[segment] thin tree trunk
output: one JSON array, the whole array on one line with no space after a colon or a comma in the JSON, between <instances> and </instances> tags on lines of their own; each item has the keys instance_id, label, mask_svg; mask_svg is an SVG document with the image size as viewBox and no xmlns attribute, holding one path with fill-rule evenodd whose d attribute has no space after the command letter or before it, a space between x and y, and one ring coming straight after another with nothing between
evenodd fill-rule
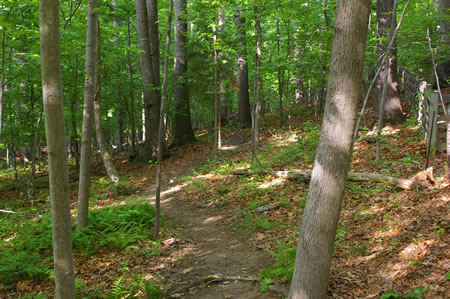
<instances>
[{"instance_id":1,"label":"thin tree trunk","mask_svg":"<svg viewBox=\"0 0 450 299\"><path fill-rule=\"evenodd\" d=\"M259 146L259 132L261 120L262 108L262 80L260 66L261 68L261 55L262 51L261 49L262 45L261 28L260 22L261 16L260 12L257 6L254 6L255 23L256 35L255 68L254 87L254 92L253 101L254 105L253 122L253 142L255 146Z\"/></svg>"},{"instance_id":2,"label":"thin tree trunk","mask_svg":"<svg viewBox=\"0 0 450 299\"><path fill-rule=\"evenodd\" d=\"M221 62L224 60L225 52L222 48L223 48L223 39L224 41L223 32L225 24L225 8L223 4L218 7L218 22L216 42L218 38L222 41L218 45L216 44L217 57L218 77L218 82L220 103L220 107L221 123L226 124L229 119L229 106L227 102L226 92L225 77L226 77L224 64Z\"/></svg>"},{"instance_id":3,"label":"thin tree trunk","mask_svg":"<svg viewBox=\"0 0 450 299\"><path fill-rule=\"evenodd\" d=\"M68 165L67 155L65 149L65 131L61 76L60 49L59 22L59 0L39 0L40 22L40 36L42 91L44 107L46 136L48 151L50 193L52 217L52 228L54 271L57 299L70 299L75 298L74 272L72 258L72 246L70 200Z\"/></svg>"},{"instance_id":4,"label":"thin tree trunk","mask_svg":"<svg viewBox=\"0 0 450 299\"><path fill-rule=\"evenodd\" d=\"M186 0L174 0L175 25L174 31L175 39L174 48L175 64L174 70L175 112L174 135L174 145L178 146L193 142L195 141L195 136L192 128L191 121L189 98L188 94L186 73L187 71L186 48L187 39Z\"/></svg>"},{"instance_id":5,"label":"thin tree trunk","mask_svg":"<svg viewBox=\"0 0 450 299\"><path fill-rule=\"evenodd\" d=\"M164 66L163 77L162 92L160 112L159 126L158 139L158 160L156 180L155 212L155 220L154 239L157 240L159 235L160 225L160 201L161 179L161 171L163 156L163 152L165 133L164 119L165 111L165 106L167 98L168 69L168 59L170 51L170 41L172 18L173 0L169 0L168 25L165 46L165 51Z\"/></svg>"},{"instance_id":6,"label":"thin tree trunk","mask_svg":"<svg viewBox=\"0 0 450 299\"><path fill-rule=\"evenodd\" d=\"M79 167L80 161L79 162L80 157L79 144L78 140L77 117L77 110L78 90L77 86L78 78L78 60L76 55L74 61L74 74L75 72L74 81L74 88L73 97L71 101L71 146L70 144L76 162L76 166Z\"/></svg>"},{"instance_id":7,"label":"thin tree trunk","mask_svg":"<svg viewBox=\"0 0 450 299\"><path fill-rule=\"evenodd\" d=\"M130 116L129 114L131 125L131 151L130 156L134 157L135 155L136 157L136 132L135 119L134 96L133 88L130 88ZM128 43L127 56L127 60L129 76L130 86L133 86L133 69L132 65L130 49L131 47L131 38L130 21L131 20L127 19L127 39Z\"/></svg>"},{"instance_id":8,"label":"thin tree trunk","mask_svg":"<svg viewBox=\"0 0 450 299\"><path fill-rule=\"evenodd\" d=\"M246 42L245 19L241 15L242 11L236 8L235 22L238 41L237 62L238 66L237 70L238 84L238 106L239 122L241 127L251 127L251 118L249 96L248 71L247 57Z\"/></svg>"},{"instance_id":9,"label":"thin tree trunk","mask_svg":"<svg viewBox=\"0 0 450 299\"><path fill-rule=\"evenodd\" d=\"M283 91L282 72L280 62L281 59L280 54L280 36L279 21L278 19L276 23L277 35L277 45L278 63L277 68L278 82L278 86L279 106L279 115L280 127L284 126L283 125Z\"/></svg>"},{"instance_id":10,"label":"thin tree trunk","mask_svg":"<svg viewBox=\"0 0 450 299\"><path fill-rule=\"evenodd\" d=\"M101 103L101 71L100 48L100 29L98 21L97 26L96 48L95 71L95 88L94 105L94 109L95 129L97 142L100 152L105 168L107 174L111 181L115 183L118 183L120 179L119 174L116 168L110 151L104 136L104 133L102 128Z\"/></svg>"},{"instance_id":11,"label":"thin tree trunk","mask_svg":"<svg viewBox=\"0 0 450 299\"><path fill-rule=\"evenodd\" d=\"M221 147L221 128L222 124L221 111L221 98L219 94L220 93L219 86L219 73L218 56L218 52L217 48L215 48L214 51L214 109L215 113L214 118L215 142L215 159L217 160L219 155L219 151ZM217 40L217 33L214 36L214 47L218 46L216 44Z\"/></svg>"},{"instance_id":12,"label":"thin tree trunk","mask_svg":"<svg viewBox=\"0 0 450 299\"><path fill-rule=\"evenodd\" d=\"M123 116L122 108L119 101L116 112L117 121L116 126L116 138L115 142L117 151L119 153L123 151L124 138L123 129L123 120L124 114ZM114 30L114 45L117 50L120 46L119 35L119 29L120 29L118 21L117 12L117 4L116 0L112 0L112 4L114 8L113 24ZM121 71L121 66L119 60L116 64L116 71L119 75ZM115 92L116 99L122 98L118 87Z\"/></svg>"},{"instance_id":13,"label":"thin tree trunk","mask_svg":"<svg viewBox=\"0 0 450 299\"><path fill-rule=\"evenodd\" d=\"M78 202L77 227L80 228L88 225L89 194L91 181L91 167L92 145L92 139L94 112L94 100L96 91L95 88L96 73L95 71L96 65L97 49L96 44L98 24L98 0L89 0L88 5L88 14L86 32L86 46L85 75L84 97L82 135L80 163Z\"/></svg>"},{"instance_id":14,"label":"thin tree trunk","mask_svg":"<svg viewBox=\"0 0 450 299\"><path fill-rule=\"evenodd\" d=\"M326 105L323 123L305 209L300 230L294 272L290 289L289 298L327 298L328 279L335 237L352 151L352 135L356 117L356 110L360 99L368 21L371 1L350 0L338 2L335 27L335 35L333 44Z\"/></svg>"}]
</instances>

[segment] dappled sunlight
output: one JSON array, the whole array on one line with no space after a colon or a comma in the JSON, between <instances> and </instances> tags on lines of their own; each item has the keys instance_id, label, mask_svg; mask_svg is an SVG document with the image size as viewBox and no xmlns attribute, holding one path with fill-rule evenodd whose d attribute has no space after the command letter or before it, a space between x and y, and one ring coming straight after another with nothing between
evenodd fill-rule
<instances>
[{"instance_id":1,"label":"dappled sunlight","mask_svg":"<svg viewBox=\"0 0 450 299\"><path fill-rule=\"evenodd\" d=\"M258 186L259 189L267 189L267 188L281 185L285 183L286 179L280 178L274 178L276 179L272 179L270 182L264 183Z\"/></svg>"}]
</instances>

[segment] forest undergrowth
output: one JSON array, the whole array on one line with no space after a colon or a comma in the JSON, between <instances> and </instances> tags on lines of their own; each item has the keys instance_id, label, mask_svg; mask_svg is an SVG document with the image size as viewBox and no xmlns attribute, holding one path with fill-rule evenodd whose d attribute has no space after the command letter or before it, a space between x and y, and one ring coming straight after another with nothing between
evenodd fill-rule
<instances>
[{"instance_id":1,"label":"forest undergrowth","mask_svg":"<svg viewBox=\"0 0 450 299\"><path fill-rule=\"evenodd\" d=\"M250 130L227 127L224 132L224 145L218 160L214 160L210 131L197 132L200 141L192 145L171 150L170 156L163 165L163 176L169 183L177 178L170 176L189 161L201 157L209 157L209 161L182 178L184 188L176 195L194 204L199 211L220 212L229 228L240 232L251 242L274 257L274 265L261 269L259 277L261 292L267 291L270 285L287 285L290 281L294 263L297 236L308 191L308 183L288 180L273 175L273 170L311 171L320 130L320 121L313 116L291 121L291 129L277 127L269 116L261 133L261 146L257 148L258 163L250 164ZM450 189L444 178L445 170L445 154L439 153L430 163L434 170L435 181L431 188L417 188L407 191L382 183L366 182L348 182L337 232L329 285L329 294L337 298L449 298L450 258L448 241ZM73 229L76 284L79 297L130 298L148 297L159 298L171 288L171 282L163 279L164 268L170 267L170 254L174 249L173 240L182 239L183 233L168 221L164 221L160 240L151 241L152 220L153 209L144 202L147 188L154 183L155 163L129 162L125 155L115 155L115 162L123 179L121 185L114 185L106 179L99 156L95 161L91 199L90 226L81 231ZM16 213L0 213L0 298L51 297L53 290L47 172L38 172L32 195L25 190L28 169L20 170L18 181L14 181L13 174L9 169L0 171L0 209ZM356 143L351 171L378 173L401 178L410 178L424 169L426 153L422 132L413 120L404 125L384 127L381 141L381 161L375 161L375 131L363 129ZM76 216L77 182L77 170L72 166L71 173L72 214ZM253 171L243 174L236 174L236 169L249 169Z\"/></svg>"}]
</instances>

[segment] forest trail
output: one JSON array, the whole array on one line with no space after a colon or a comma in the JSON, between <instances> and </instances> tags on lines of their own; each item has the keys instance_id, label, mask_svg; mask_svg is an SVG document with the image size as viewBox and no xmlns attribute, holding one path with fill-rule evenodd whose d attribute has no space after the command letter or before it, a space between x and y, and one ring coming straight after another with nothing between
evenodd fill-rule
<instances>
[{"instance_id":1,"label":"forest trail","mask_svg":"<svg viewBox=\"0 0 450 299\"><path fill-rule=\"evenodd\" d=\"M256 247L242 229L236 229L223 221L230 215L224 210L215 210L198 206L194 199L184 195L185 186L180 179L207 162L207 157L198 155L192 159L184 159L175 169L171 167L172 171L165 172L162 178L161 193L161 209L165 220L175 224L176 226L175 240L168 240L168 246L175 247L171 251L170 255L165 257L163 263L160 263L158 276L164 280L172 297L197 298L283 298L279 295L270 291L263 294L259 293L259 282L244 280L257 277L261 269L270 265L271 257L268 253ZM213 278L208 276L220 274L224 277L239 276L242 280L231 279L212 282ZM147 198L154 202L155 196L155 190L153 185L146 192Z\"/></svg>"}]
</instances>

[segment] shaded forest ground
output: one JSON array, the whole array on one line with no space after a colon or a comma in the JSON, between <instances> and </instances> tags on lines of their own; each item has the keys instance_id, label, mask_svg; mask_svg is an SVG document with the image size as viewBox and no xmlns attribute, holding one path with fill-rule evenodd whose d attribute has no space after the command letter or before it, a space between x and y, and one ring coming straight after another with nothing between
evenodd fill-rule
<instances>
[{"instance_id":1,"label":"shaded forest ground","mask_svg":"<svg viewBox=\"0 0 450 299\"><path fill-rule=\"evenodd\" d=\"M266 289L271 285L286 285L289 281L299 227L308 189L308 183L290 181L264 174L244 176L233 175L233 169L250 167L249 130L227 128L225 132L225 145L218 161L214 161L208 132L198 132L200 142L186 147L173 150L163 167L164 185L168 191L164 193L163 210L166 219L160 242L145 240L120 250L107 247L88 255L75 250L75 264L79 296L113 295L119 298L132 289L138 297L149 293L142 282L149 281L166 292L190 298L277 298L282 296L273 292L259 293L259 288ZM377 298L391 289L403 294L410 292L424 293L423 298L448 298L450 258L448 241L450 190L443 177L445 171L444 154L439 154L431 163L435 173L435 185L431 188L406 191L380 183L348 182L337 234L328 294L336 298ZM375 162L375 134L365 129L355 145L352 170L360 172L375 172L397 177L411 177L423 169L426 154L422 134L417 126L411 122L405 126L385 127L382 137L382 162ZM255 166L260 170L311 170L319 135L319 120L312 116L298 115L302 121L292 119L291 130L277 128L275 116L269 116L262 132L261 147L256 151L262 166ZM151 200L155 171L155 164L130 162L123 156L116 156L116 164L126 182L117 188L105 180L100 159L95 160L95 178L93 186L92 206L97 209L135 199ZM20 181L15 185L11 182L11 171L0 176L0 209L10 209L23 213L29 218L48 212L46 172L38 173L34 197L27 199ZM51 280L40 277L32 279L19 279L11 285L2 285L1 298L17 297L29 294L48 296L53 288ZM231 279L213 282L217 273L244 278L253 278L259 275L260 283ZM73 168L71 172L72 202L74 209L77 196L77 173ZM259 213L259 208L271 205L273 209ZM12 235L2 235L3 243Z\"/></svg>"}]
</instances>

